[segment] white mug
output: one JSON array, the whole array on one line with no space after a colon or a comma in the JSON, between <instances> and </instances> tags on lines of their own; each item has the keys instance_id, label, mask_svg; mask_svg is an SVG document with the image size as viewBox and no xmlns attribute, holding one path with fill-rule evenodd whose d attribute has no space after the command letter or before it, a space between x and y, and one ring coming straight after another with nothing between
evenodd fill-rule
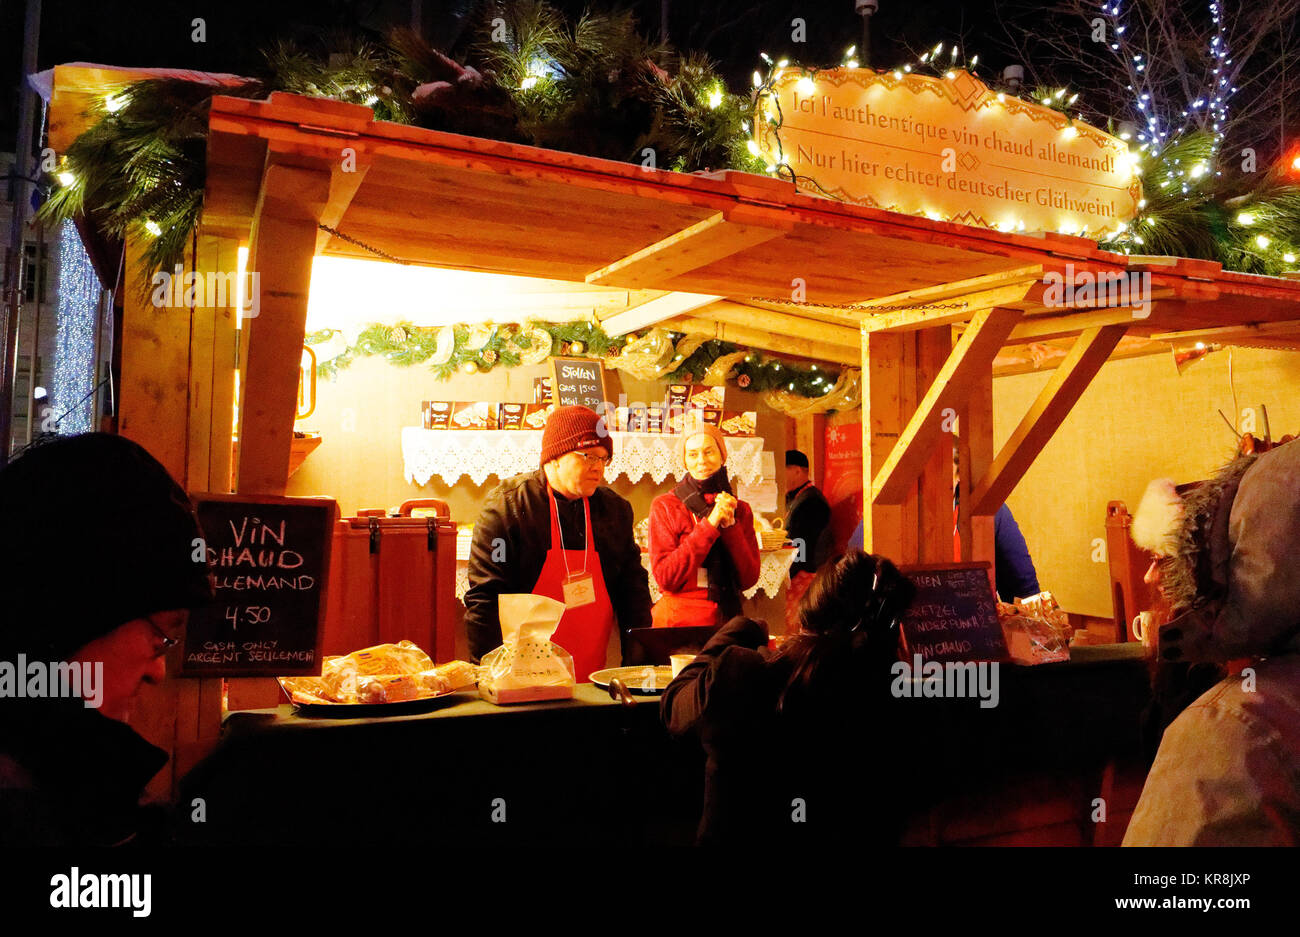
<instances>
[{"instance_id":1,"label":"white mug","mask_svg":"<svg viewBox=\"0 0 1300 937\"><path fill-rule=\"evenodd\" d=\"M1154 646L1158 629L1154 624L1154 614L1149 611L1142 611L1134 619L1132 625L1134 636L1149 648Z\"/></svg>"}]
</instances>

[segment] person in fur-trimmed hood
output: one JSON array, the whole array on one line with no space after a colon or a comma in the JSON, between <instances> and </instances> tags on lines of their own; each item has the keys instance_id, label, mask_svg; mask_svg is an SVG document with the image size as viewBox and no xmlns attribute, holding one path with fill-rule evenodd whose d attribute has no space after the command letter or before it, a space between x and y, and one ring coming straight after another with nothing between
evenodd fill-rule
<instances>
[{"instance_id":1,"label":"person in fur-trimmed hood","mask_svg":"<svg viewBox=\"0 0 1300 937\"><path fill-rule=\"evenodd\" d=\"M1300 445L1286 444L1262 455L1236 458L1215 478L1179 498L1169 481L1153 482L1134 519L1134 542L1158 554L1158 582L1173 611L1172 620L1160 628L1156 650L1161 661L1214 664L1247 658L1248 666L1218 682L1189 706L1167 727L1124 839L1124 845L1300 845Z\"/></svg>"}]
</instances>

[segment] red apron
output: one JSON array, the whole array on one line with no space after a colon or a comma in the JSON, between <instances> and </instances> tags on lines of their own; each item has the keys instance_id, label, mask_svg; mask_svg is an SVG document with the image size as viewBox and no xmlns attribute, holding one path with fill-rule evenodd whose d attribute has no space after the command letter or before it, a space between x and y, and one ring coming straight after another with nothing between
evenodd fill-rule
<instances>
[{"instance_id":1,"label":"red apron","mask_svg":"<svg viewBox=\"0 0 1300 937\"><path fill-rule=\"evenodd\" d=\"M548 486L547 495L551 510L551 545L532 593L565 602L564 585L570 575L591 575L595 600L587 604L566 609L552 640L571 654L574 661L576 678L579 683L588 682L590 674L606 667L606 653L615 619L599 560L595 553L591 526L589 501L584 499L586 532L583 550L565 550L554 496Z\"/></svg>"}]
</instances>

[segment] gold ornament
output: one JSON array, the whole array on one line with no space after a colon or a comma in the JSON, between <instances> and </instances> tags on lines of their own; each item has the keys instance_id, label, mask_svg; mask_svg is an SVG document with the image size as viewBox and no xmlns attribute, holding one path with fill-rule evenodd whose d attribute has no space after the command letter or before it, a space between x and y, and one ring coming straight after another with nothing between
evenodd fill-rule
<instances>
[{"instance_id":1,"label":"gold ornament","mask_svg":"<svg viewBox=\"0 0 1300 937\"><path fill-rule=\"evenodd\" d=\"M387 336L389 342L396 345L401 345L407 343L408 335L405 329L399 326L395 326L388 331Z\"/></svg>"},{"instance_id":2,"label":"gold ornament","mask_svg":"<svg viewBox=\"0 0 1300 937\"><path fill-rule=\"evenodd\" d=\"M571 343L571 351L575 354L582 354L585 350L585 346L583 342L579 341L575 341Z\"/></svg>"},{"instance_id":3,"label":"gold ornament","mask_svg":"<svg viewBox=\"0 0 1300 937\"><path fill-rule=\"evenodd\" d=\"M475 374L479 369L477 363L471 360L462 364L461 369L465 374Z\"/></svg>"}]
</instances>

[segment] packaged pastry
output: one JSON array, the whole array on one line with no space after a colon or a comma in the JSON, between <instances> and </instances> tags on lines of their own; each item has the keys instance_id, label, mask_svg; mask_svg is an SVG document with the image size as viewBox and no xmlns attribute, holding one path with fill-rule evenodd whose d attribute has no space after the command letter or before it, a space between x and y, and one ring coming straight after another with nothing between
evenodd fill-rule
<instances>
[{"instance_id":1,"label":"packaged pastry","mask_svg":"<svg viewBox=\"0 0 1300 937\"><path fill-rule=\"evenodd\" d=\"M464 661L453 661L435 667L429 656L411 641L374 646L346 655L325 657L320 677L281 678L281 682L293 701L302 704L381 704L431 698L473 685L478 681L479 667Z\"/></svg>"},{"instance_id":2,"label":"packaged pastry","mask_svg":"<svg viewBox=\"0 0 1300 937\"><path fill-rule=\"evenodd\" d=\"M667 394L667 405L671 408L676 408L683 409L687 407L690 396L691 386L686 384L669 384Z\"/></svg>"},{"instance_id":3,"label":"packaged pastry","mask_svg":"<svg viewBox=\"0 0 1300 937\"><path fill-rule=\"evenodd\" d=\"M543 430L547 420L553 409L553 405L537 403L527 406L523 422L525 429L534 430Z\"/></svg>"},{"instance_id":4,"label":"packaged pastry","mask_svg":"<svg viewBox=\"0 0 1300 937\"><path fill-rule=\"evenodd\" d=\"M540 377L534 379L533 383L534 389L534 404L548 405L552 403L552 377Z\"/></svg>"},{"instance_id":5,"label":"packaged pastry","mask_svg":"<svg viewBox=\"0 0 1300 937\"><path fill-rule=\"evenodd\" d=\"M733 411L724 411L719 425L724 435L743 436L754 436L756 431L756 411L737 412Z\"/></svg>"},{"instance_id":6,"label":"packaged pastry","mask_svg":"<svg viewBox=\"0 0 1300 937\"><path fill-rule=\"evenodd\" d=\"M1066 614L1050 593L1043 592L1026 599L1017 599L1014 604L997 602L997 612L1011 658L1016 662L1028 665L1069 660L1069 643L1073 633Z\"/></svg>"},{"instance_id":7,"label":"packaged pastry","mask_svg":"<svg viewBox=\"0 0 1300 937\"><path fill-rule=\"evenodd\" d=\"M449 429L453 405L451 401L423 401L423 428L428 429Z\"/></svg>"},{"instance_id":8,"label":"packaged pastry","mask_svg":"<svg viewBox=\"0 0 1300 937\"><path fill-rule=\"evenodd\" d=\"M455 406L451 421L453 428L460 429L493 430L497 428L497 420L496 405L488 402L458 402Z\"/></svg>"},{"instance_id":9,"label":"packaged pastry","mask_svg":"<svg viewBox=\"0 0 1300 937\"><path fill-rule=\"evenodd\" d=\"M523 428L527 405L516 403L500 403L499 408L499 429L504 430L518 430Z\"/></svg>"},{"instance_id":10,"label":"packaged pastry","mask_svg":"<svg viewBox=\"0 0 1300 937\"><path fill-rule=\"evenodd\" d=\"M698 417L692 412L683 407L676 407L670 406L665 410L664 433L679 434L684 433Z\"/></svg>"},{"instance_id":11,"label":"packaged pastry","mask_svg":"<svg viewBox=\"0 0 1300 937\"><path fill-rule=\"evenodd\" d=\"M504 644L483 656L479 682L479 695L493 704L504 704L573 697L576 682L572 655L550 641L565 611L564 603L538 594L500 594L498 601L500 623Z\"/></svg>"},{"instance_id":12,"label":"packaged pastry","mask_svg":"<svg viewBox=\"0 0 1300 937\"><path fill-rule=\"evenodd\" d=\"M705 408L722 409L724 404L725 388L720 386L712 386L696 385L691 388L690 406L697 408Z\"/></svg>"},{"instance_id":13,"label":"packaged pastry","mask_svg":"<svg viewBox=\"0 0 1300 937\"><path fill-rule=\"evenodd\" d=\"M666 431L666 408L661 405L648 405L645 409L645 427L644 431L648 433L662 433Z\"/></svg>"}]
</instances>

